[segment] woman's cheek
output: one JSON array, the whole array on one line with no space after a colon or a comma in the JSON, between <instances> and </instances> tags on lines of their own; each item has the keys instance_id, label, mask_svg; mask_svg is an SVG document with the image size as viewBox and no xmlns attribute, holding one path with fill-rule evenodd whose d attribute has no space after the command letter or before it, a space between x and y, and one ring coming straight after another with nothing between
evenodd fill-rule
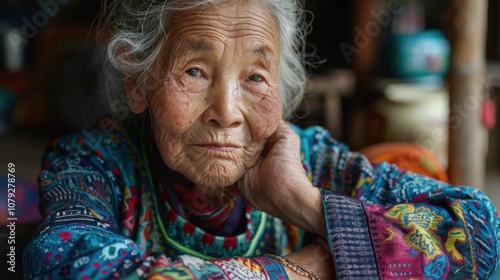
<instances>
[{"instance_id":1,"label":"woman's cheek","mask_svg":"<svg viewBox=\"0 0 500 280\"><path fill-rule=\"evenodd\" d=\"M196 117L195 102L189 96L182 92L173 92L166 90L162 98L157 99L158 102L155 105L154 113L157 123L162 127L166 129L170 132L177 135L185 132L193 124Z\"/></svg>"},{"instance_id":2,"label":"woman's cheek","mask_svg":"<svg viewBox=\"0 0 500 280\"><path fill-rule=\"evenodd\" d=\"M282 107L281 96L278 90L269 92L260 99L259 101L252 105L252 112L250 116L253 120L250 126L252 127L253 135L256 140L266 139L272 135L278 126L281 121L282 117Z\"/></svg>"}]
</instances>

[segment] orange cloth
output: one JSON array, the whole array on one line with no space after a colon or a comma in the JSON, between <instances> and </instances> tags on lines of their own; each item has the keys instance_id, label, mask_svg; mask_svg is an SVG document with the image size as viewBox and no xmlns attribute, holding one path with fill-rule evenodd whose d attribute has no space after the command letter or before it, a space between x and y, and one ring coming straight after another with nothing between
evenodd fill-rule
<instances>
[{"instance_id":1,"label":"orange cloth","mask_svg":"<svg viewBox=\"0 0 500 280\"><path fill-rule=\"evenodd\" d=\"M414 143L408 143L395 142L391 143L384 143L372 145L365 148L360 151L362 153L372 162L377 163L384 161L394 164L403 169L415 172L444 182L448 182L446 170L436 156L431 151L424 147Z\"/></svg>"}]
</instances>

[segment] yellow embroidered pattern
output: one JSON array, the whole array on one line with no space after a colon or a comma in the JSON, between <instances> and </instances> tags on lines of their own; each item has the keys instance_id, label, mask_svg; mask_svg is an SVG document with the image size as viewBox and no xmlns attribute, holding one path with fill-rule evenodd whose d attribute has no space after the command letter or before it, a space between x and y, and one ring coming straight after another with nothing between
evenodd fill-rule
<instances>
[{"instance_id":1,"label":"yellow embroidered pattern","mask_svg":"<svg viewBox=\"0 0 500 280\"><path fill-rule=\"evenodd\" d=\"M462 243L466 241L466 235L463 229L458 228L454 228L450 232L449 231L446 239L446 243L445 247L447 252L451 255L454 262L461 264L464 262L464 258L456 248L456 243Z\"/></svg>"},{"instance_id":2,"label":"yellow embroidered pattern","mask_svg":"<svg viewBox=\"0 0 500 280\"><path fill-rule=\"evenodd\" d=\"M399 221L402 227L407 230L408 234L405 234L404 239L410 246L423 253L428 257L429 261L443 253L440 247L440 241L438 236L434 232L437 228L438 223L443 219L434 212L428 208L423 206L416 208L412 205L408 204L402 204L392 207L385 215L388 217Z\"/></svg>"}]
</instances>

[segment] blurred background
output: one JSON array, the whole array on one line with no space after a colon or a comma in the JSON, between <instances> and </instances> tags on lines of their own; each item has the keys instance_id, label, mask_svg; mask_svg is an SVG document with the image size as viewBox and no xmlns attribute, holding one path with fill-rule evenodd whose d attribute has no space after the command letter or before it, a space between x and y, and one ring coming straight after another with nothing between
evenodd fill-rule
<instances>
[{"instance_id":1,"label":"blurred background","mask_svg":"<svg viewBox=\"0 0 500 280\"><path fill-rule=\"evenodd\" d=\"M330 129L336 138L347 143L351 149L364 152L372 161L389 160L401 166L453 184L471 185L487 192L496 205L500 206L499 129L496 120L496 106L499 102L500 80L500 6L499 0L339 0L335 1L307 0L306 7L311 13L308 20L314 19L307 47L312 82L307 92L307 96L292 122L301 126L322 125ZM106 71L101 42L96 41L96 18L101 8L101 0L1 0L0 6L0 224L7 224L7 163L14 163L16 167L16 208L17 270L21 270L21 250L40 221L36 178L40 169L40 159L48 143L64 134L92 128L101 117L111 111L106 92L111 74ZM7 229L3 226L0 235L1 256L5 257Z\"/></svg>"}]
</instances>

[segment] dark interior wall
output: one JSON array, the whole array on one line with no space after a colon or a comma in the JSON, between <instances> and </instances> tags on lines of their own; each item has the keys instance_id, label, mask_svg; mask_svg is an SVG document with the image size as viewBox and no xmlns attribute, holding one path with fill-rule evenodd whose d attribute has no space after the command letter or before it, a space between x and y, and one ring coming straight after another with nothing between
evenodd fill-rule
<instances>
[{"instance_id":1,"label":"dark interior wall","mask_svg":"<svg viewBox=\"0 0 500 280\"><path fill-rule=\"evenodd\" d=\"M0 12L3 13L21 12L29 18L39 11L44 9L43 7L45 4L48 8L53 4L59 7L59 8L55 15L50 16L54 20L58 21L85 22L92 19L100 7L101 0L84 0L86 1L78 0L2 0L0 3Z\"/></svg>"},{"instance_id":2,"label":"dark interior wall","mask_svg":"<svg viewBox=\"0 0 500 280\"><path fill-rule=\"evenodd\" d=\"M487 43L488 41L487 48L487 58L490 60L500 61L500 1L496 0L490 0L488 10L488 32Z\"/></svg>"},{"instance_id":3,"label":"dark interior wall","mask_svg":"<svg viewBox=\"0 0 500 280\"><path fill-rule=\"evenodd\" d=\"M312 33L308 37L308 52L312 52L316 49L316 61L321 60L326 60L318 68L312 69L314 73L319 73L326 72L333 68L347 68L349 65L340 48L340 44L343 42L351 43L353 39L352 33L354 16L353 13L354 1L343 0L339 1L311 0L306 0L306 9L311 12L314 16Z\"/></svg>"},{"instance_id":4,"label":"dark interior wall","mask_svg":"<svg viewBox=\"0 0 500 280\"><path fill-rule=\"evenodd\" d=\"M447 0L423 0L421 1L424 5L425 18L426 22L425 27L428 29L441 29L445 26L445 21L443 16L446 8Z\"/></svg>"},{"instance_id":5,"label":"dark interior wall","mask_svg":"<svg viewBox=\"0 0 500 280\"><path fill-rule=\"evenodd\" d=\"M28 39L23 45L23 51L26 56L24 60L27 65L32 64L35 59L36 49L38 43L39 35L42 31L54 24L61 23L85 27L92 25L99 12L102 0L9 0L2 0L0 3L0 25L7 23L10 25L21 27L31 35L24 37ZM0 55L0 63L4 64Z\"/></svg>"}]
</instances>

